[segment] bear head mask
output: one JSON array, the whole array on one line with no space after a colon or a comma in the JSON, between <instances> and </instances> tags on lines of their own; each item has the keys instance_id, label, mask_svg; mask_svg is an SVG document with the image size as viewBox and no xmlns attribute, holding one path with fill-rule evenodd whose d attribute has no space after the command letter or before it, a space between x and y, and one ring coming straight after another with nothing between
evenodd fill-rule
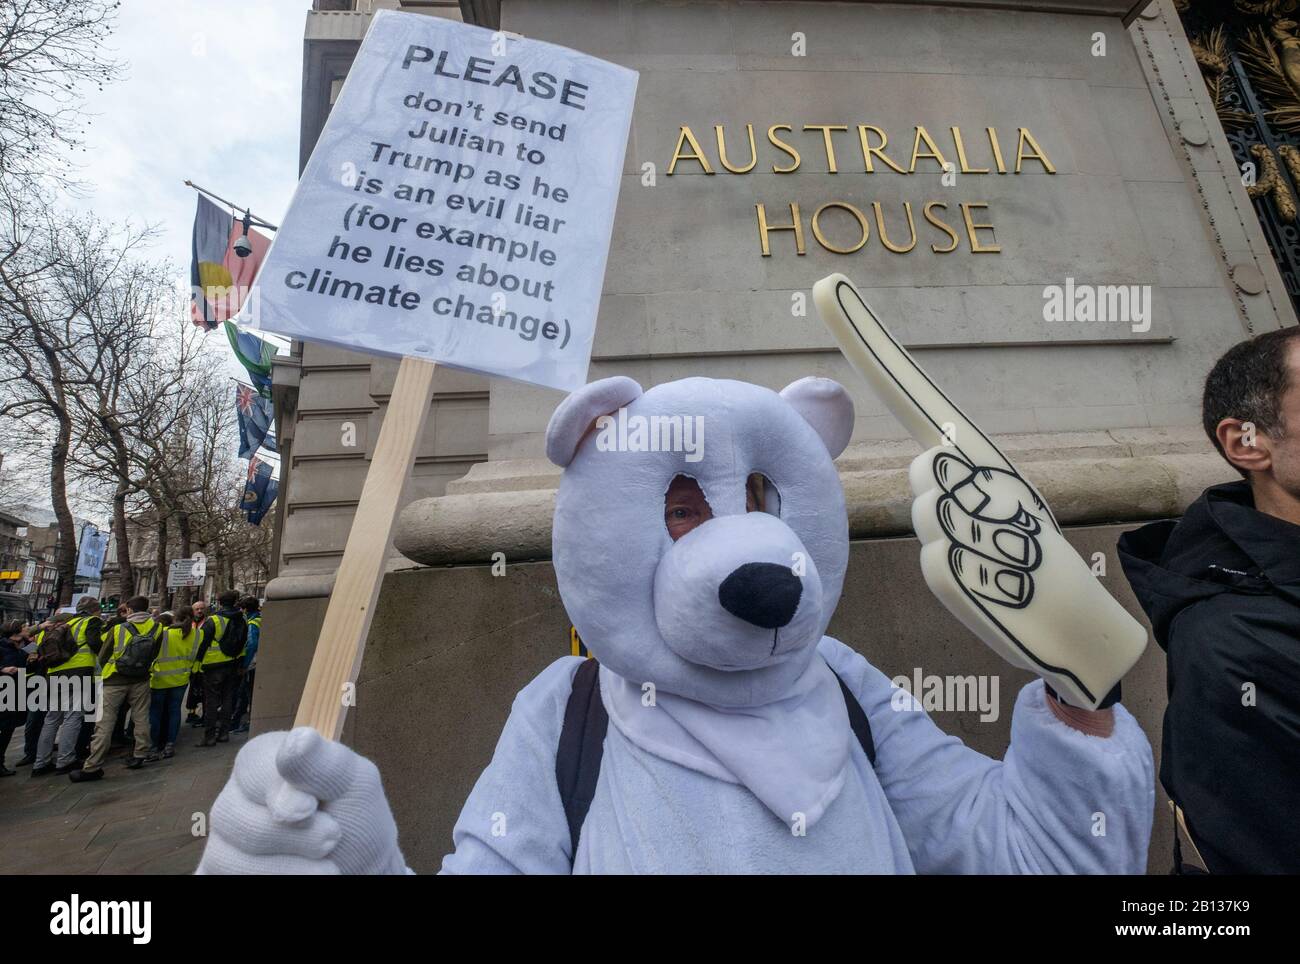
<instances>
[{"instance_id":1,"label":"bear head mask","mask_svg":"<svg viewBox=\"0 0 1300 964\"><path fill-rule=\"evenodd\" d=\"M756 706L780 699L806 669L838 603L848 555L848 527L842 488L833 461L847 445L853 426L853 405L843 387L827 378L804 378L778 392L738 381L688 377L643 391L635 381L621 376L595 381L564 399L551 418L546 439L548 457L564 469L557 496L553 530L553 557L560 593L574 626L600 663L631 682L721 707ZM665 512L670 487L684 504L699 506L706 521L689 528Z\"/></svg>"}]
</instances>

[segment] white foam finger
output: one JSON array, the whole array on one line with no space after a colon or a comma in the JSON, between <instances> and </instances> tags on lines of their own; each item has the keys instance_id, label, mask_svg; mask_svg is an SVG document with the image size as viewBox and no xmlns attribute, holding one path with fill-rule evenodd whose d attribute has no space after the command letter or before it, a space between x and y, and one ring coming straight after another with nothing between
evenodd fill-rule
<instances>
[{"instance_id":1,"label":"white foam finger","mask_svg":"<svg viewBox=\"0 0 1300 964\"><path fill-rule=\"evenodd\" d=\"M1035 568L1041 560L1041 548L1031 534L1015 526L989 522L966 511L958 502L955 496L946 494L939 497L937 503L938 524L949 541L982 557L995 565L1029 570Z\"/></svg>"},{"instance_id":2,"label":"white foam finger","mask_svg":"<svg viewBox=\"0 0 1300 964\"><path fill-rule=\"evenodd\" d=\"M834 336L847 360L859 372L894 415L924 448L948 443L970 463L1013 468L1005 456L920 367L902 345L895 339L848 278L841 274L831 274L814 285L814 299L823 322Z\"/></svg>"},{"instance_id":3,"label":"white foam finger","mask_svg":"<svg viewBox=\"0 0 1300 964\"><path fill-rule=\"evenodd\" d=\"M948 537L938 518L938 507L940 499L948 498L943 492L936 488L917 496L912 502L911 513L913 529L919 541L924 545L939 541L947 543Z\"/></svg>"},{"instance_id":4,"label":"white foam finger","mask_svg":"<svg viewBox=\"0 0 1300 964\"><path fill-rule=\"evenodd\" d=\"M1018 608L1027 604L1033 595L1033 580L1031 574L1018 569L1005 567L984 556L963 547L955 547L950 554L949 565L956 578L967 591L981 598L1000 605Z\"/></svg>"},{"instance_id":5,"label":"white foam finger","mask_svg":"<svg viewBox=\"0 0 1300 964\"><path fill-rule=\"evenodd\" d=\"M934 476L933 464L936 457L945 451L945 447L941 445L932 447L913 459L909 466L908 475L909 486L914 496L919 496L937 487L937 483Z\"/></svg>"}]
</instances>

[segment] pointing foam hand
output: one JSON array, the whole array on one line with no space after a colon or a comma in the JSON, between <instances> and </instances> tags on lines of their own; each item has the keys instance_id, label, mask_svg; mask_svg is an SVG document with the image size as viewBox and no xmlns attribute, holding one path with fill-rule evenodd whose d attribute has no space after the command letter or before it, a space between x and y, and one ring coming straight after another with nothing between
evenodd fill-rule
<instances>
[{"instance_id":1,"label":"pointing foam hand","mask_svg":"<svg viewBox=\"0 0 1300 964\"><path fill-rule=\"evenodd\" d=\"M922 544L921 569L928 587L953 615L1007 661L1038 674L1070 704L1091 709L1101 706L1146 647L1147 631L1108 593L1063 535L1045 501L984 433L942 392L887 330L845 275L833 274L815 284L814 297L821 318L835 336L845 356L926 451L911 463L909 479L913 495L912 524Z\"/></svg>"}]
</instances>

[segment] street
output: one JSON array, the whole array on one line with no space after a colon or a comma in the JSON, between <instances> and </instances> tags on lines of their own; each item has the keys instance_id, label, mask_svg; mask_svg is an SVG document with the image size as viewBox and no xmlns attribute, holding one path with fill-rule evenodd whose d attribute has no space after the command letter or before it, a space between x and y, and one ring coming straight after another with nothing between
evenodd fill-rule
<instances>
[{"instance_id":1,"label":"street","mask_svg":"<svg viewBox=\"0 0 1300 964\"><path fill-rule=\"evenodd\" d=\"M105 780L75 785L62 775L31 778L31 766L20 768L16 776L0 779L0 806L5 816L5 843L0 849L0 874L190 874L200 859L204 838L191 832L197 813L206 821L210 806L226 782L235 756L248 734L233 735L231 741L206 750L193 747L201 731L185 727L174 757L131 772L123 767L127 748L115 748L105 765ZM5 762L11 768L22 755L21 730L12 743Z\"/></svg>"}]
</instances>

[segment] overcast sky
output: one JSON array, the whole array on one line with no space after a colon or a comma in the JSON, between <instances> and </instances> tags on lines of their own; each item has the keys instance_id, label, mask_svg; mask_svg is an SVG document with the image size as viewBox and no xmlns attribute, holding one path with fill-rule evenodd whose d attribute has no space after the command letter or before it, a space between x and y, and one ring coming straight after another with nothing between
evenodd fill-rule
<instances>
[{"instance_id":1,"label":"overcast sky","mask_svg":"<svg viewBox=\"0 0 1300 964\"><path fill-rule=\"evenodd\" d=\"M87 192L74 202L105 221L155 224L160 232L147 253L152 258L169 258L188 286L195 193L183 183L188 179L277 225L281 221L297 180L303 34L309 0L124 0L110 45L124 66L124 78L86 101L92 118L80 175ZM221 329L205 335L231 377L247 377L233 355Z\"/></svg>"},{"instance_id":2,"label":"overcast sky","mask_svg":"<svg viewBox=\"0 0 1300 964\"><path fill-rule=\"evenodd\" d=\"M183 183L187 178L278 225L296 185L303 35L310 0L123 0L109 47L124 66L124 77L101 92L87 92L86 107L91 117L85 152L76 153L81 196L66 196L70 206L91 211L104 222L157 225L160 234L144 254L153 259L169 258L187 286L196 193ZM214 355L232 377L246 376L234 357L221 329L206 334ZM74 512L92 517L98 514L72 494Z\"/></svg>"},{"instance_id":3,"label":"overcast sky","mask_svg":"<svg viewBox=\"0 0 1300 964\"><path fill-rule=\"evenodd\" d=\"M195 195L183 182L187 178L239 204L251 206L254 214L279 224L296 182L303 32L309 0L124 0L111 43L126 69L125 78L87 100L92 119L81 177L87 182L88 196L78 202L104 220L158 223L163 231L149 254L174 258L179 269L188 272Z\"/></svg>"}]
</instances>

